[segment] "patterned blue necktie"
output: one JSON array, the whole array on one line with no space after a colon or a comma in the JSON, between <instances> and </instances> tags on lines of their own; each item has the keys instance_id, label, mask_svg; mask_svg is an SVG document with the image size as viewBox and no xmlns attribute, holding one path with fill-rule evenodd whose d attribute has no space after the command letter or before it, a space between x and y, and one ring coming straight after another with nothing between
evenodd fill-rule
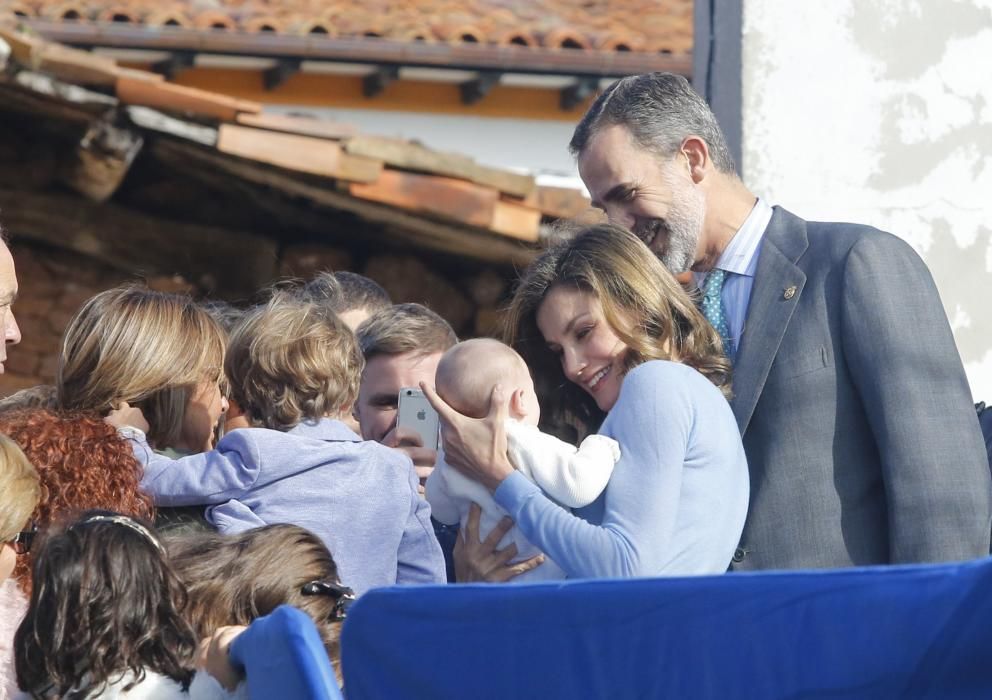
<instances>
[{"instance_id":1,"label":"patterned blue necktie","mask_svg":"<svg viewBox=\"0 0 992 700\"><path fill-rule=\"evenodd\" d=\"M728 358L732 357L732 346L728 324L722 301L722 290L726 277L726 271L715 267L704 279L702 309L705 317L718 332L722 338L725 352Z\"/></svg>"}]
</instances>

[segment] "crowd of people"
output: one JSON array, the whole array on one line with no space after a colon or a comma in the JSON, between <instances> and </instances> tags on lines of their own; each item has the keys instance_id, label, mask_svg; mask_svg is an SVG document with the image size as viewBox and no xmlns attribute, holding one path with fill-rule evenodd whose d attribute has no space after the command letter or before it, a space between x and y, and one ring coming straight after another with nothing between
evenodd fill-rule
<instances>
[{"instance_id":1,"label":"crowd of people","mask_svg":"<svg viewBox=\"0 0 992 700\"><path fill-rule=\"evenodd\" d=\"M250 622L288 603L310 615L340 678L340 628L351 602L371 588L392 585L719 574L737 570L817 568L972 559L989 554L992 515L989 464L965 375L933 281L921 259L898 237L861 225L808 222L751 194L737 175L723 135L706 103L678 75L652 74L620 79L601 94L577 126L570 147L595 205L605 210L610 223L568 226L522 274L506 311L504 338L460 340L446 321L422 304L394 303L376 282L350 272L330 272L271 291L264 302L247 309L129 285L104 291L86 302L65 329L56 381L0 400L0 697L244 697L245 685L224 657L232 639ZM399 393L420 389L440 416L440 448L397 420ZM0 284L5 352L17 344L15 260L0 243Z\"/></svg>"}]
</instances>

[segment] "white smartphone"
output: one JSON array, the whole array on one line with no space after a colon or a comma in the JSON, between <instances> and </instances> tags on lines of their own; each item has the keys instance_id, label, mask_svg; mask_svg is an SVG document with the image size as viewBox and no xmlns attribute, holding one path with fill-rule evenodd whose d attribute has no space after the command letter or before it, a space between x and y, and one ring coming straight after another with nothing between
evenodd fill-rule
<instances>
[{"instance_id":1,"label":"white smartphone","mask_svg":"<svg viewBox=\"0 0 992 700\"><path fill-rule=\"evenodd\" d=\"M417 432L420 436L424 447L437 450L439 443L439 417L437 413L419 388L402 387L399 392L397 426L406 428Z\"/></svg>"}]
</instances>

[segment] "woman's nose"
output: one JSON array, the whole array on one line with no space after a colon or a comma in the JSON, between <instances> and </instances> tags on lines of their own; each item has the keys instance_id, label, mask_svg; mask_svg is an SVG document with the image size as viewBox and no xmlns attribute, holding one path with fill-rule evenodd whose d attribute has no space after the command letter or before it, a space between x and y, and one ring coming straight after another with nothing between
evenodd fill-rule
<instances>
[{"instance_id":1,"label":"woman's nose","mask_svg":"<svg viewBox=\"0 0 992 700\"><path fill-rule=\"evenodd\" d=\"M563 356L564 368L564 372L567 378L574 382L580 382L582 373L586 365L585 361L575 353L565 352Z\"/></svg>"}]
</instances>

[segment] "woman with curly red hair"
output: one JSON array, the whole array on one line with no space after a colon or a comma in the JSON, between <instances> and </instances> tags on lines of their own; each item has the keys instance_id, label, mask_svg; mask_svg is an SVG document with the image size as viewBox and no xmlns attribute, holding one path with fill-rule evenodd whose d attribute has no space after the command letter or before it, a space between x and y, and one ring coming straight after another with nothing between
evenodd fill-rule
<instances>
[{"instance_id":1,"label":"woman with curly red hair","mask_svg":"<svg viewBox=\"0 0 992 700\"><path fill-rule=\"evenodd\" d=\"M10 437L19 446L38 472L41 485L41 497L31 517L38 530L45 530L50 525L73 517L88 509L106 509L147 520L153 520L155 510L150 497L139 490L141 468L128 441L118 435L116 430L98 417L76 413L57 414L44 409L0 413L0 432ZM30 553L19 556L13 573L26 593L30 592Z\"/></svg>"}]
</instances>

